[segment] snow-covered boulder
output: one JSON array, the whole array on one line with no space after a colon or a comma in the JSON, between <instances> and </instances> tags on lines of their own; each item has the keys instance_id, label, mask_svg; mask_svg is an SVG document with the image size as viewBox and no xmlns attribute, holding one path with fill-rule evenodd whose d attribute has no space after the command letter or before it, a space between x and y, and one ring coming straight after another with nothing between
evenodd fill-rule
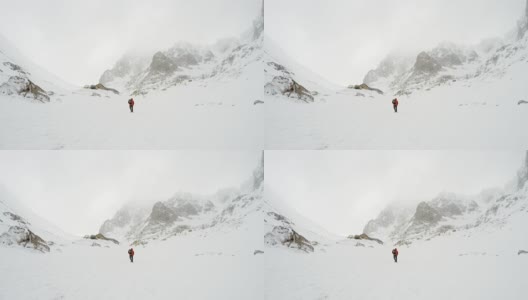
<instances>
[{"instance_id":1,"label":"snow-covered boulder","mask_svg":"<svg viewBox=\"0 0 528 300\"><path fill-rule=\"evenodd\" d=\"M99 233L95 235L88 235L84 236L85 239L98 240L104 241L108 241L113 243L119 245L119 241L118 241L115 239L107 237L100 233Z\"/></svg>"},{"instance_id":2,"label":"snow-covered boulder","mask_svg":"<svg viewBox=\"0 0 528 300\"><path fill-rule=\"evenodd\" d=\"M50 98L47 93L39 86L34 83L26 77L16 76L11 76L8 80L0 85L0 93L7 95L19 95L23 97L33 99L42 102L49 102Z\"/></svg>"},{"instance_id":3,"label":"snow-covered boulder","mask_svg":"<svg viewBox=\"0 0 528 300\"><path fill-rule=\"evenodd\" d=\"M305 87L301 85L291 78L283 76L275 76L272 81L267 83L264 87L265 94L270 95L283 95L289 98L297 99L307 103L314 101L314 97L311 94Z\"/></svg>"}]
</instances>

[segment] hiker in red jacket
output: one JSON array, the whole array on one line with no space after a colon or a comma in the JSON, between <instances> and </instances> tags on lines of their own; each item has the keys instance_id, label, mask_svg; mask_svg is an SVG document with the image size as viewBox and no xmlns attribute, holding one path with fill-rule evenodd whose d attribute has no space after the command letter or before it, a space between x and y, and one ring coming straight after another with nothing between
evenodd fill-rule
<instances>
[{"instance_id":1,"label":"hiker in red jacket","mask_svg":"<svg viewBox=\"0 0 528 300\"><path fill-rule=\"evenodd\" d=\"M392 252L394 259L395 263L397 263L398 252L397 248L394 248L392 251Z\"/></svg>"},{"instance_id":2,"label":"hiker in red jacket","mask_svg":"<svg viewBox=\"0 0 528 300\"><path fill-rule=\"evenodd\" d=\"M129 256L131 264L132 262L133 264L133 260L134 252L133 248L130 248L128 251Z\"/></svg>"},{"instance_id":3,"label":"hiker in red jacket","mask_svg":"<svg viewBox=\"0 0 528 300\"><path fill-rule=\"evenodd\" d=\"M396 98L392 100L392 102L395 113L397 113L398 103L399 105L398 99Z\"/></svg>"},{"instance_id":4,"label":"hiker in red jacket","mask_svg":"<svg viewBox=\"0 0 528 300\"><path fill-rule=\"evenodd\" d=\"M129 106L131 114L132 112L133 114L133 110L134 102L133 98L130 98L128 101Z\"/></svg>"}]
</instances>

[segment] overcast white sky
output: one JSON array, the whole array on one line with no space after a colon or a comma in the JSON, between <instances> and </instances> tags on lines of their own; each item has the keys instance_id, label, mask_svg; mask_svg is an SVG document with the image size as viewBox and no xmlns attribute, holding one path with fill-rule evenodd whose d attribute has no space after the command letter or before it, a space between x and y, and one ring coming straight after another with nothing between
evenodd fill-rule
<instances>
[{"instance_id":1,"label":"overcast white sky","mask_svg":"<svg viewBox=\"0 0 528 300\"><path fill-rule=\"evenodd\" d=\"M265 5L266 33L292 57L296 58L298 62L333 82L344 85L361 83L367 72L375 67L391 51L404 52L429 49L444 41L460 43L477 43L484 39L502 36L516 27L517 21L524 13L526 0L398 0L287 0L266 0Z\"/></svg>"},{"instance_id":2,"label":"overcast white sky","mask_svg":"<svg viewBox=\"0 0 528 300\"><path fill-rule=\"evenodd\" d=\"M521 166L525 155L523 151L511 152L408 151L265 151L265 188L270 190L278 200L282 201L302 215L312 220L327 230L339 235L359 234L368 220L375 218L386 205L393 201L410 204L430 200L441 192L454 192L462 194L474 194L489 188L502 187L514 179L517 171Z\"/></svg>"},{"instance_id":3,"label":"overcast white sky","mask_svg":"<svg viewBox=\"0 0 528 300\"><path fill-rule=\"evenodd\" d=\"M48 220L67 232L83 235L96 233L104 220L111 217L126 201L141 201L166 200L178 191L200 194L211 194L220 189L239 186L249 179L260 158L260 152L163 151L0 151L0 184L20 202L37 214Z\"/></svg>"},{"instance_id":4,"label":"overcast white sky","mask_svg":"<svg viewBox=\"0 0 528 300\"><path fill-rule=\"evenodd\" d=\"M259 11L261 0L113 0L46 0L26 0L22 1L0 0L0 33L13 43L22 53L36 63L68 82L79 85L96 83L103 71L111 67L128 50L142 48L164 50L178 41L185 41L203 44L212 43L221 38L237 37L251 26Z\"/></svg>"}]
</instances>

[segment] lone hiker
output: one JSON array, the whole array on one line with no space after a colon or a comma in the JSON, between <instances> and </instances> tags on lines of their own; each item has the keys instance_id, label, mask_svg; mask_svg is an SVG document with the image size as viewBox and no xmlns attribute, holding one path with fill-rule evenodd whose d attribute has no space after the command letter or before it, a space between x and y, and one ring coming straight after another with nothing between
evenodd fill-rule
<instances>
[{"instance_id":1,"label":"lone hiker","mask_svg":"<svg viewBox=\"0 0 528 300\"><path fill-rule=\"evenodd\" d=\"M133 264L133 260L134 252L133 248L130 248L128 251L129 256L131 264L132 262Z\"/></svg>"},{"instance_id":2,"label":"lone hiker","mask_svg":"<svg viewBox=\"0 0 528 300\"><path fill-rule=\"evenodd\" d=\"M394 248L392 251L392 252L394 259L395 263L397 263L398 252L397 248Z\"/></svg>"},{"instance_id":3,"label":"lone hiker","mask_svg":"<svg viewBox=\"0 0 528 300\"><path fill-rule=\"evenodd\" d=\"M134 102L133 98L130 98L128 101L129 106L131 114L132 113L133 113Z\"/></svg>"},{"instance_id":4,"label":"lone hiker","mask_svg":"<svg viewBox=\"0 0 528 300\"><path fill-rule=\"evenodd\" d=\"M395 114L396 113L397 113L398 104L399 104L397 97L396 99L395 97L392 101L393 106Z\"/></svg>"}]
</instances>

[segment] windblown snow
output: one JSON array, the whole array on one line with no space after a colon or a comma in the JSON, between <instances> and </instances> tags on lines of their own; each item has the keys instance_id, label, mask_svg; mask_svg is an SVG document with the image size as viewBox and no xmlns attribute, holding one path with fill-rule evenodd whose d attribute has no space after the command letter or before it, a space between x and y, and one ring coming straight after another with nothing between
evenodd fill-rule
<instances>
[{"instance_id":1,"label":"windblown snow","mask_svg":"<svg viewBox=\"0 0 528 300\"><path fill-rule=\"evenodd\" d=\"M167 200L153 204L150 208L127 205L117 212L113 218L102 224L100 234L90 234L84 237L77 237L61 233L59 229L45 225L26 209L13 209L16 203L0 194L0 255L3 259L0 263L0 299L209 299L263 299L263 261L262 220L263 166L262 161L249 179L239 187L227 188L213 195L202 196L186 193L179 193ZM127 251L131 247L135 249L134 264L129 261Z\"/></svg>"},{"instance_id":2,"label":"windblown snow","mask_svg":"<svg viewBox=\"0 0 528 300\"><path fill-rule=\"evenodd\" d=\"M414 208L395 204L388 207L366 225L364 230L366 235L352 235L347 238L321 233L314 235L313 225L306 221L298 222L299 216L281 208L281 217L276 217L277 208L267 215L274 219L265 223L265 237L277 226L289 228L306 239L296 239L306 244L301 248L283 238L284 243L269 243L266 238L265 289L266 299L495 299L499 298L524 299L528 289L524 281L528 264L526 253L528 246L526 231L528 222L528 152L519 172L504 188L486 190L479 194L466 196L453 193L443 193L433 199L416 204ZM398 247L400 253L397 265L392 259L391 249ZM312 246L309 252L306 243ZM382 245L375 239L381 239Z\"/></svg>"},{"instance_id":3,"label":"windblown snow","mask_svg":"<svg viewBox=\"0 0 528 300\"><path fill-rule=\"evenodd\" d=\"M0 138L0 149L182 149L186 148L215 149L262 149L263 131L261 105L256 105L262 102L262 67L261 63L264 22L262 12L249 29L237 38L221 40L211 45L195 45L184 42L176 42L171 48L147 55L125 54L113 67L102 74L98 82L86 83L86 87L77 87L65 84L24 57L6 40L0 37ZM132 96L135 100L134 114L129 112L127 101Z\"/></svg>"},{"instance_id":4,"label":"windblown snow","mask_svg":"<svg viewBox=\"0 0 528 300\"><path fill-rule=\"evenodd\" d=\"M347 87L330 84L288 56L273 42L273 38L266 37L264 47L266 112L265 116L266 136L265 147L276 149L443 149L454 147L464 149L485 149L528 148L528 110L528 86L524 83L528 69L528 50L527 17L523 16L515 30L501 38L487 40L475 46L456 45L445 41L432 50L417 51L416 55L406 56L391 54L376 68L366 75L363 83L352 83ZM396 96L399 100L398 114L393 112L391 102Z\"/></svg>"}]
</instances>

